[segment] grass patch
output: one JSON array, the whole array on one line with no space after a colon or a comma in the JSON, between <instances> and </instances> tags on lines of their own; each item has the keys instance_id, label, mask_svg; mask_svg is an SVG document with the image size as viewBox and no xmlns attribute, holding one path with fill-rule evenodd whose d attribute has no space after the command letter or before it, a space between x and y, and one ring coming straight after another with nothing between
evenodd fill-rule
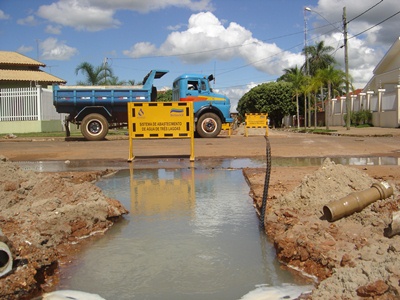
<instances>
[{"instance_id":1,"label":"grass patch","mask_svg":"<svg viewBox=\"0 0 400 300\"><path fill-rule=\"evenodd\" d=\"M356 128L365 128L374 127L372 125L368 124L362 124L354 126Z\"/></svg>"},{"instance_id":2,"label":"grass patch","mask_svg":"<svg viewBox=\"0 0 400 300\"><path fill-rule=\"evenodd\" d=\"M293 131L301 133L330 133L337 132L337 130L328 130L320 128L315 128L317 129L311 128L298 128L300 129L294 128Z\"/></svg>"},{"instance_id":3,"label":"grass patch","mask_svg":"<svg viewBox=\"0 0 400 300\"><path fill-rule=\"evenodd\" d=\"M63 131L55 132L40 132L20 133L15 133L14 135L21 138L36 138L57 137L66 137L66 133ZM113 129L109 130L108 135L111 135L116 136L120 135L122 136L127 134L129 130L125 129ZM70 136L71 137L83 137L80 131L71 131ZM8 134L3 134L4 137Z\"/></svg>"}]
</instances>

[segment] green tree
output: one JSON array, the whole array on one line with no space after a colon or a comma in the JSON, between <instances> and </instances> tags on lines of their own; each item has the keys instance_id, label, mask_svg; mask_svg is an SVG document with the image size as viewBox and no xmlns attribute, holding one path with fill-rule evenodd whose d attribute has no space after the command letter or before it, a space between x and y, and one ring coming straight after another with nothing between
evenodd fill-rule
<instances>
[{"instance_id":1,"label":"green tree","mask_svg":"<svg viewBox=\"0 0 400 300\"><path fill-rule=\"evenodd\" d=\"M305 63L302 68L305 72L314 77L318 69L324 69L331 65L337 64L334 58L330 53L335 49L330 46L325 46L324 41L320 41L315 45L308 46L303 49L303 54L307 53L307 63ZM308 71L307 68L307 64L308 62Z\"/></svg>"},{"instance_id":2,"label":"green tree","mask_svg":"<svg viewBox=\"0 0 400 300\"><path fill-rule=\"evenodd\" d=\"M297 128L299 129L300 125L299 104L299 97L302 91L303 87L305 83L305 77L304 75L298 67L296 64L296 68L292 68L284 69L285 74L281 76L278 80L279 81L283 80L284 81L292 83L293 95L296 99L296 112Z\"/></svg>"},{"instance_id":3,"label":"green tree","mask_svg":"<svg viewBox=\"0 0 400 300\"><path fill-rule=\"evenodd\" d=\"M143 85L143 82L141 81L131 80L129 80L125 83L128 85L134 86L135 85Z\"/></svg>"},{"instance_id":4,"label":"green tree","mask_svg":"<svg viewBox=\"0 0 400 300\"><path fill-rule=\"evenodd\" d=\"M170 88L169 90L163 91L158 92L157 95L157 101L160 102L165 102L172 101L172 91Z\"/></svg>"},{"instance_id":5,"label":"green tree","mask_svg":"<svg viewBox=\"0 0 400 300\"><path fill-rule=\"evenodd\" d=\"M317 119L318 113L318 102L317 95L318 91L323 85L319 77L315 76L313 77L311 77L309 84L310 100L312 99L313 101L311 102L314 107L314 129L316 129L318 123ZM310 109L311 111L311 106ZM311 124L311 119L310 122Z\"/></svg>"},{"instance_id":6,"label":"green tree","mask_svg":"<svg viewBox=\"0 0 400 300\"><path fill-rule=\"evenodd\" d=\"M336 69L331 65L327 67L327 68L318 70L315 77L319 78L319 82L326 84L328 93L327 99L328 101L326 113L325 115L326 129L329 130L329 123L331 111L331 106L330 102L332 98L331 96L332 94L332 83L335 82L336 84L340 84L340 82L344 82L345 80L345 74L343 71Z\"/></svg>"},{"instance_id":7,"label":"green tree","mask_svg":"<svg viewBox=\"0 0 400 300\"><path fill-rule=\"evenodd\" d=\"M107 77L106 81L103 83L106 85L127 85L127 82L122 80L122 81L116 76L110 76L112 77Z\"/></svg>"},{"instance_id":8,"label":"green tree","mask_svg":"<svg viewBox=\"0 0 400 300\"><path fill-rule=\"evenodd\" d=\"M271 82L262 84L255 87L245 94L238 102L237 110L241 117L244 117L246 113L268 113L269 119L275 127L280 127L284 116L292 114L295 112L295 106L292 101L293 89L292 84L288 82L281 81L277 82Z\"/></svg>"},{"instance_id":9,"label":"green tree","mask_svg":"<svg viewBox=\"0 0 400 300\"><path fill-rule=\"evenodd\" d=\"M80 85L105 85L107 82L107 78L111 78L113 77L113 73L111 68L106 64L102 64L102 65L96 67L91 64L87 62L83 62L77 66L75 70L75 74L78 75L80 71L86 78L86 80L84 81L78 81L77 84Z\"/></svg>"}]
</instances>

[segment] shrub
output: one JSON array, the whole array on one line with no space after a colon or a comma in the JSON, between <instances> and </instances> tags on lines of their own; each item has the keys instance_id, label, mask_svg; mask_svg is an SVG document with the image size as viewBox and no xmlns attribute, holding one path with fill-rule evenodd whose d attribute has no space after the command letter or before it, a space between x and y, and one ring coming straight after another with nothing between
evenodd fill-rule
<instances>
[{"instance_id":1,"label":"shrub","mask_svg":"<svg viewBox=\"0 0 400 300\"><path fill-rule=\"evenodd\" d=\"M371 112L367 110L362 110L355 112L351 112L351 113L350 117L351 125L357 126L367 124L372 124L372 112ZM346 123L347 118L347 114L344 114L344 120Z\"/></svg>"}]
</instances>

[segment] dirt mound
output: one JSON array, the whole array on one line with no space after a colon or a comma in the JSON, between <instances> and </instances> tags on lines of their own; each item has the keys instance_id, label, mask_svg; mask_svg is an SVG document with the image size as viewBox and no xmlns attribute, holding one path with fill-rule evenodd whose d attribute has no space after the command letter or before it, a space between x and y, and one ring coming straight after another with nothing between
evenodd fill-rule
<instances>
[{"instance_id":1,"label":"dirt mound","mask_svg":"<svg viewBox=\"0 0 400 300\"><path fill-rule=\"evenodd\" d=\"M338 165L327 159L321 168L304 178L300 184L290 192L285 192L280 195L273 193L272 197L268 197L265 227L268 235L274 242L279 260L292 268L314 277L317 284L315 289L309 298L316 299L354 299L358 297L371 297L368 299L396 299L400 294L400 260L398 259L400 251L400 236L395 236L391 239L384 237L384 230L391 221L391 213L400 209L399 192L395 182L388 182L394 187L395 195L385 200L379 200L370 205L359 212L333 222L327 222L323 216L322 208L331 201L340 199L353 192L368 189L377 180L370 177L365 173L355 168ZM243 171L252 188L256 206L261 207L263 187L261 179L266 173L249 169ZM274 191L278 188L275 182L270 188Z\"/></svg>"},{"instance_id":2,"label":"dirt mound","mask_svg":"<svg viewBox=\"0 0 400 300\"><path fill-rule=\"evenodd\" d=\"M89 174L81 173L68 174L62 173L53 174L38 173L23 170L4 157L0 157L0 227L14 255L14 265L12 271L0 279L0 299L29 299L31 295L51 288L54 272L58 265L59 259L68 255L68 245L78 243L80 239L98 233L103 233L122 215L129 212L117 201L106 197L99 188L89 182L107 173L107 171Z\"/></svg>"}]
</instances>

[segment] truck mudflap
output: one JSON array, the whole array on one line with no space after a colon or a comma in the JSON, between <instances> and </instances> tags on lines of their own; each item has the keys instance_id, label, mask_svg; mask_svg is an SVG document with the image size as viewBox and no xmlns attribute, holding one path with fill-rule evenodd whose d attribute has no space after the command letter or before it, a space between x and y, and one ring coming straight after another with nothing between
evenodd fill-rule
<instances>
[{"instance_id":1,"label":"truck mudflap","mask_svg":"<svg viewBox=\"0 0 400 300\"><path fill-rule=\"evenodd\" d=\"M64 121L64 125L66 134L66 137L70 137L70 130L69 125L70 123L68 118L66 117Z\"/></svg>"}]
</instances>

